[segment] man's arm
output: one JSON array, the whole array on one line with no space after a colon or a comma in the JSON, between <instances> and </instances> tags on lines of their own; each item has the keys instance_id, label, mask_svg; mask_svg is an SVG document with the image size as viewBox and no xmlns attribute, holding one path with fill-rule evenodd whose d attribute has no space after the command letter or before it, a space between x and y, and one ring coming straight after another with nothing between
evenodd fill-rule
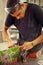
<instances>
[{"instance_id":1,"label":"man's arm","mask_svg":"<svg viewBox=\"0 0 43 65\"><path fill-rule=\"evenodd\" d=\"M34 45L34 46L42 42L43 42L43 32L39 37L32 41Z\"/></svg>"},{"instance_id":2,"label":"man's arm","mask_svg":"<svg viewBox=\"0 0 43 65\"><path fill-rule=\"evenodd\" d=\"M3 29L3 33L7 40L9 44L9 46L12 46L14 42L17 43L18 42L14 40L14 41L13 43L9 35L8 28L9 30L9 26L10 28L15 22L15 16L14 18L10 15L8 13L8 15L5 22Z\"/></svg>"},{"instance_id":3,"label":"man's arm","mask_svg":"<svg viewBox=\"0 0 43 65\"><path fill-rule=\"evenodd\" d=\"M33 48L35 46L42 43L40 42L43 42L43 32L39 37L34 40L30 42L24 42L23 47L23 49L29 50Z\"/></svg>"},{"instance_id":4,"label":"man's arm","mask_svg":"<svg viewBox=\"0 0 43 65\"><path fill-rule=\"evenodd\" d=\"M3 30L3 34L4 34L9 44L8 46L11 47L9 46L13 46L13 43L11 39L7 30L10 28L6 26L4 26Z\"/></svg>"},{"instance_id":5,"label":"man's arm","mask_svg":"<svg viewBox=\"0 0 43 65\"><path fill-rule=\"evenodd\" d=\"M10 38L7 30L10 28L6 26L4 26L3 32L9 43L11 40Z\"/></svg>"}]
</instances>

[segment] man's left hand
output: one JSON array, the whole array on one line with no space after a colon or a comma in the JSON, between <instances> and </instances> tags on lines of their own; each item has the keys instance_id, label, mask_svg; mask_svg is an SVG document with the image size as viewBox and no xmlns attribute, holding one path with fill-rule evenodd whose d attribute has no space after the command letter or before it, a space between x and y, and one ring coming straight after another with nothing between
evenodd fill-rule
<instances>
[{"instance_id":1,"label":"man's left hand","mask_svg":"<svg viewBox=\"0 0 43 65\"><path fill-rule=\"evenodd\" d=\"M29 50L33 48L32 42L25 42L23 45L23 49L25 50Z\"/></svg>"}]
</instances>

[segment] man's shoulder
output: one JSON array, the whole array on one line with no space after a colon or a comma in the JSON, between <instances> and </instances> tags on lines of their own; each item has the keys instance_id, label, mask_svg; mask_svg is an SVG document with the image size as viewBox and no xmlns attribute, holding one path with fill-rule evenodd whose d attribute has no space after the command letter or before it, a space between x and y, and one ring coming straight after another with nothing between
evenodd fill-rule
<instances>
[{"instance_id":1,"label":"man's shoulder","mask_svg":"<svg viewBox=\"0 0 43 65\"><path fill-rule=\"evenodd\" d=\"M39 6L39 5L32 3L28 3L29 5L34 6Z\"/></svg>"},{"instance_id":2,"label":"man's shoulder","mask_svg":"<svg viewBox=\"0 0 43 65\"><path fill-rule=\"evenodd\" d=\"M30 6L31 9L36 9L40 6L39 5L32 3L28 3L28 8Z\"/></svg>"}]
</instances>

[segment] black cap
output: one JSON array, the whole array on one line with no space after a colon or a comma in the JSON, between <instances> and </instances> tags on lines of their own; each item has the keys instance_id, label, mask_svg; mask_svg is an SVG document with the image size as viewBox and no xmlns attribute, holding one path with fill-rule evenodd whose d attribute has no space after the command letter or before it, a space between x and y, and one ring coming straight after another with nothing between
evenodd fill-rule
<instances>
[{"instance_id":1,"label":"black cap","mask_svg":"<svg viewBox=\"0 0 43 65\"><path fill-rule=\"evenodd\" d=\"M19 0L8 0L7 3L7 8L8 8L12 7L18 3L19 3Z\"/></svg>"}]
</instances>

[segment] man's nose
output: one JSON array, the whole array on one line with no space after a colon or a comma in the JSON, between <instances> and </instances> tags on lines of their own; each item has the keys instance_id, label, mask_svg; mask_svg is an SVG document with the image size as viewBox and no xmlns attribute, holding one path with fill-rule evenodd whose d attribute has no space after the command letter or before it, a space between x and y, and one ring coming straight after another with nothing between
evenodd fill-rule
<instances>
[{"instance_id":1,"label":"man's nose","mask_svg":"<svg viewBox=\"0 0 43 65\"><path fill-rule=\"evenodd\" d=\"M19 16L20 15L20 11L19 10L13 13L14 16Z\"/></svg>"}]
</instances>

